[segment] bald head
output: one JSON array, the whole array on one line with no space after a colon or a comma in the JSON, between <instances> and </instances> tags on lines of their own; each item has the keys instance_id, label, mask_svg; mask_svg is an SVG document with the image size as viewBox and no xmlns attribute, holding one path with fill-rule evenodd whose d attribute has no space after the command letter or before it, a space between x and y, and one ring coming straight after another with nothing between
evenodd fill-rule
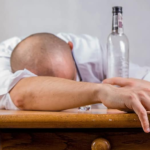
<instances>
[{"instance_id":1,"label":"bald head","mask_svg":"<svg viewBox=\"0 0 150 150\"><path fill-rule=\"evenodd\" d=\"M72 57L71 50L68 44L64 41L52 34L48 33L37 33L39 34L34 34L26 38L17 45L13 51L11 57L11 67L13 72L24 69L25 68L29 70L37 75L42 76L52 76L65 78L70 79L74 79L75 77L76 71L74 62Z\"/></svg>"}]
</instances>

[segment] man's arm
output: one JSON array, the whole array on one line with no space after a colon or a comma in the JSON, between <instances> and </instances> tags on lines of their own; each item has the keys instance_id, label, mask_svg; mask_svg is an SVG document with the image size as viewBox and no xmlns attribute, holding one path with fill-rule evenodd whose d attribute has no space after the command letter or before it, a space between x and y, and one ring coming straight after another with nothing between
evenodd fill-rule
<instances>
[{"instance_id":1,"label":"man's arm","mask_svg":"<svg viewBox=\"0 0 150 150\"><path fill-rule=\"evenodd\" d=\"M25 78L18 82L15 86L10 92L11 99L18 108L26 110L52 110L50 111L56 110L62 110L91 104L100 103L100 98L98 98L99 95L102 88L100 84L88 83L86 82L84 83L63 79L51 77L28 77L30 78Z\"/></svg>"}]
</instances>

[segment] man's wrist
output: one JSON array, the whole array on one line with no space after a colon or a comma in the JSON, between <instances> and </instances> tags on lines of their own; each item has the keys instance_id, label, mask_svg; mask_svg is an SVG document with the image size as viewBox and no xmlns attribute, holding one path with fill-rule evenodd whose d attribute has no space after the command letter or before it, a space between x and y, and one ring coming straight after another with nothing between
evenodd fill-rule
<instances>
[{"instance_id":1,"label":"man's wrist","mask_svg":"<svg viewBox=\"0 0 150 150\"><path fill-rule=\"evenodd\" d=\"M102 96L103 98L104 90L105 90L104 85L100 84L95 84L94 89L93 96L93 100L92 98L94 104L95 103L102 103Z\"/></svg>"}]
</instances>

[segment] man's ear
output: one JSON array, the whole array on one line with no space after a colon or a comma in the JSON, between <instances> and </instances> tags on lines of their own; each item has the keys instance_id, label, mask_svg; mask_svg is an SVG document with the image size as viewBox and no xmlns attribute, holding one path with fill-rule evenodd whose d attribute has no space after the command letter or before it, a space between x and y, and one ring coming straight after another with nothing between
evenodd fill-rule
<instances>
[{"instance_id":1,"label":"man's ear","mask_svg":"<svg viewBox=\"0 0 150 150\"><path fill-rule=\"evenodd\" d=\"M70 40L68 43L68 44L71 50L73 50L73 44Z\"/></svg>"}]
</instances>

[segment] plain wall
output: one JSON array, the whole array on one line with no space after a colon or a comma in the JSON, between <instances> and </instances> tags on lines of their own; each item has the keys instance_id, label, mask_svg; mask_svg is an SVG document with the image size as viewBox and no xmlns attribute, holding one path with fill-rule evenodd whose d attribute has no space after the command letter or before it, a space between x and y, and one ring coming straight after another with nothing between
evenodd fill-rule
<instances>
[{"instance_id":1,"label":"plain wall","mask_svg":"<svg viewBox=\"0 0 150 150\"><path fill-rule=\"evenodd\" d=\"M150 34L150 0L0 0L0 42L8 38L15 36L26 36L33 33L38 32L49 32L53 33L64 32L70 32L76 34L87 34L99 37L103 45L105 45L109 34L111 32L112 12L112 6L123 6L124 30L129 40L130 44L130 60L135 63L140 64L141 66L145 65L150 66L150 54L149 50L150 40L149 36Z\"/></svg>"}]
</instances>

